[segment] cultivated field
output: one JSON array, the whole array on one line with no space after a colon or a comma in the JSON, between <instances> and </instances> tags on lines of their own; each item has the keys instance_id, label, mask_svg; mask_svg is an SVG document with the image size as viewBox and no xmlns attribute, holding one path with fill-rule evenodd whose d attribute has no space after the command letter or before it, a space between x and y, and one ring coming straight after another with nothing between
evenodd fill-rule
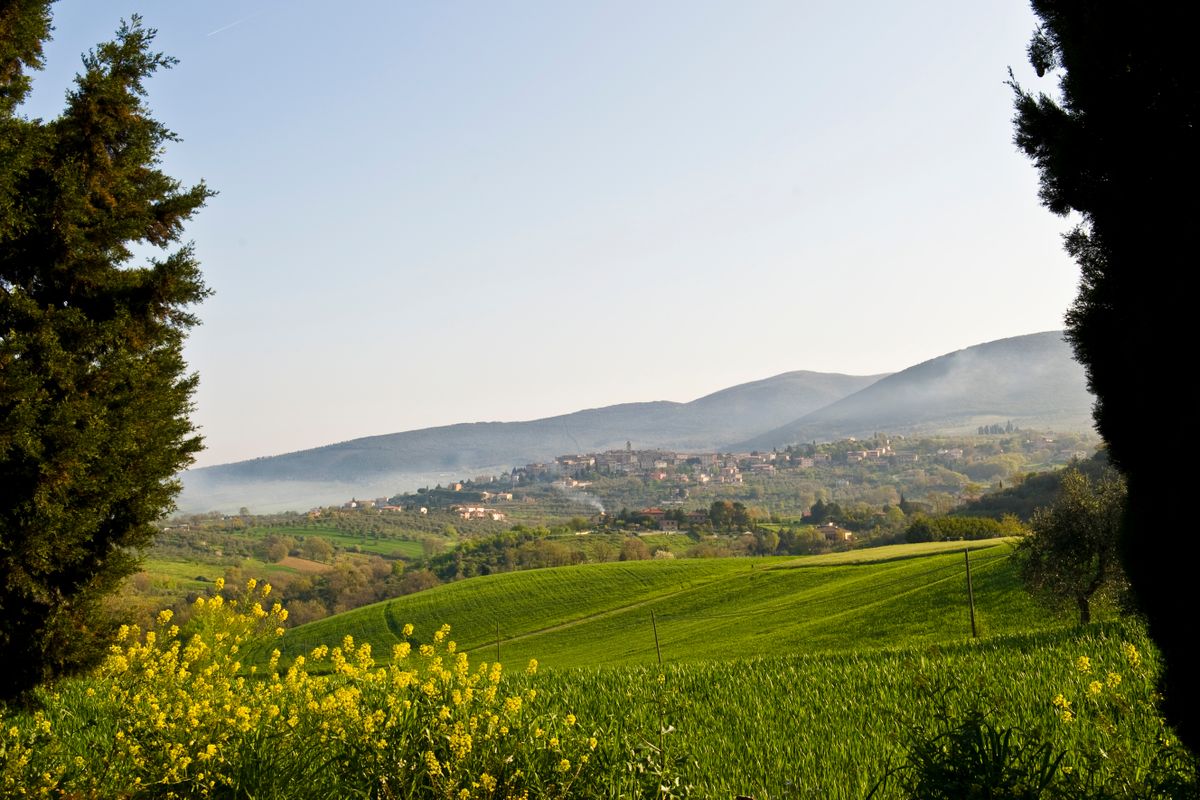
<instances>
[{"instance_id":1,"label":"cultivated field","mask_svg":"<svg viewBox=\"0 0 1200 800\"><path fill-rule=\"evenodd\" d=\"M494 659L498 638L502 662L520 662L536 656L543 665L561 667L651 663L657 659L652 613L664 662L741 658L758 653L813 653L965 641L971 634L962 543L933 543L878 548L824 556L625 562L527 571L476 578L349 612L288 631L282 642L285 658L337 640L345 633L372 643L377 653L388 653L406 622L428 631L449 622L460 647ZM1064 620L1038 607L1019 585L1010 559L1013 544L994 540L970 543L977 627L982 637L1060 627Z\"/></svg>"}]
</instances>

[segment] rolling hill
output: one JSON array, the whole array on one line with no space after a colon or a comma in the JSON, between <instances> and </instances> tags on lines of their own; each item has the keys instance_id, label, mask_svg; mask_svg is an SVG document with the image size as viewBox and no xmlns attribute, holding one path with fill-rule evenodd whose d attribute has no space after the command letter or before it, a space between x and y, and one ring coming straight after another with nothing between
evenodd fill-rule
<instances>
[{"instance_id":1,"label":"rolling hill","mask_svg":"<svg viewBox=\"0 0 1200 800\"><path fill-rule=\"evenodd\" d=\"M1021 427L1069 431L1091 430L1091 403L1082 366L1073 360L1071 349L1058 330L1004 339L978 345L935 358L886 377L857 392L796 419L790 423L739 443L739 450L767 449L815 439L823 441L884 431L892 433L938 432L953 433L972 432L981 425L1011 422Z\"/></svg>"},{"instance_id":2,"label":"rolling hill","mask_svg":"<svg viewBox=\"0 0 1200 800\"><path fill-rule=\"evenodd\" d=\"M770 652L836 652L868 646L895 646L960 641L970 636L963 567L963 542L892 546L824 556L785 558L619 562L506 573L467 580L340 614L287 632L281 646L285 654L300 655L320 644L336 644L345 633L371 643L376 653L389 654L405 623L413 623L422 642L442 623L449 623L458 646L493 658L498 637L502 661L521 663L532 656L553 667L648 663L655 659L655 636L650 616L653 611L664 660L685 661L741 657ZM1061 622L1046 618L1021 587L1010 562L1011 545L1000 541L970 542L978 619L986 635L1016 632Z\"/></svg>"}]
</instances>

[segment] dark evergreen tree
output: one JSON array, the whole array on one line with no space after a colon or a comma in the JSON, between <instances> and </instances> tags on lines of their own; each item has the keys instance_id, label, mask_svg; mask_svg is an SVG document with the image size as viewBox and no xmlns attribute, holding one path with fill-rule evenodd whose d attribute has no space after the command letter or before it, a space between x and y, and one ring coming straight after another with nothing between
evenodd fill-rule
<instances>
[{"instance_id":1,"label":"dark evergreen tree","mask_svg":"<svg viewBox=\"0 0 1200 800\"><path fill-rule=\"evenodd\" d=\"M155 522L171 509L178 485L174 477L202 446L188 417L196 381L181 357L185 333L197 320L185 310L207 294L190 247L177 245L184 224L211 194L203 184L186 189L159 169L162 150L175 136L151 116L144 102L146 79L174 61L151 49L154 33L135 18L121 26L114 40L87 54L63 114L50 121L23 118L16 112L28 89L27 69L40 67L41 44L49 32L49 1L6 2L0 12L0 653L0 696L11 699L46 678L86 664L100 649L99 601L136 568L140 549L152 541ZM133 245L160 247L162 255L143 262L133 257Z\"/></svg>"},{"instance_id":2,"label":"dark evergreen tree","mask_svg":"<svg viewBox=\"0 0 1200 800\"><path fill-rule=\"evenodd\" d=\"M1162 451L1155 433L1160 420L1180 417L1181 396L1150 377L1156 354L1173 353L1193 340L1191 297L1180 285L1194 269L1200 146L1194 36L1198 12L1196 4L1158 1L1135 4L1089 2L1085 0L1034 0L1033 7L1041 22L1027 52L1039 76L1054 72L1059 77L1057 98L1028 92L1016 84L1016 142L1040 169L1042 202L1057 214L1077 213L1081 223L1066 237L1066 248L1082 269L1078 296L1067 314L1068 335L1096 398L1094 416L1113 462L1128 479L1128 502L1120 551L1137 600L1164 655L1163 708L1185 742L1200 749L1200 688L1194 678L1200 671L1193 635L1190 559L1180 557L1187 527L1175 510L1186 492L1183 478Z\"/></svg>"}]
</instances>

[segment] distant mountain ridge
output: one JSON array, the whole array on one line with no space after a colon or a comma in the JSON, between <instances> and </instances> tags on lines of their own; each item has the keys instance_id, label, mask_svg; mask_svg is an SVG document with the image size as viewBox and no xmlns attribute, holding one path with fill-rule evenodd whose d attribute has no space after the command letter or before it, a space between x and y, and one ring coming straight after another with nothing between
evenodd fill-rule
<instances>
[{"instance_id":1,"label":"distant mountain ridge","mask_svg":"<svg viewBox=\"0 0 1200 800\"><path fill-rule=\"evenodd\" d=\"M796 371L724 389L687 403L663 401L621 404L530 421L465 423L362 438L291 453L192 470L183 475L184 489L179 505L182 510L206 510L209 500L233 509L244 503L234 498L242 495L273 506L287 502L292 508L323 485L335 485L339 493L350 487L386 486L392 476L438 475L449 471L459 476L549 459L561 454L608 450L632 441L637 447L695 451L724 449L731 443L773 427L853 393L882 377Z\"/></svg>"},{"instance_id":2,"label":"distant mountain ridge","mask_svg":"<svg viewBox=\"0 0 1200 800\"><path fill-rule=\"evenodd\" d=\"M193 470L184 474L180 510L230 509L245 506L296 509L367 494L388 494L451 477L491 473L560 455L618 449L631 440L638 449L658 448L686 452L768 450L799 442L865 435L877 431L904 433L924 431L973 432L980 425L1011 421L1022 427L1070 431L1091 429L1091 400L1083 374L1059 330L993 341L947 354L890 375L863 376L797 371L731 387L686 403L664 401L620 404L530 421L466 423L367 437L297 452Z\"/></svg>"},{"instance_id":3,"label":"distant mountain ridge","mask_svg":"<svg viewBox=\"0 0 1200 800\"><path fill-rule=\"evenodd\" d=\"M1051 331L993 341L946 354L890 375L853 394L800 417L790 423L739 443L737 449L769 449L797 442L865 435L879 430L894 433L929 431L970 434L980 426L1010 421L1021 427L1071 431L1090 430L1092 397L1087 390L1084 370L1076 361L1061 331Z\"/></svg>"}]
</instances>

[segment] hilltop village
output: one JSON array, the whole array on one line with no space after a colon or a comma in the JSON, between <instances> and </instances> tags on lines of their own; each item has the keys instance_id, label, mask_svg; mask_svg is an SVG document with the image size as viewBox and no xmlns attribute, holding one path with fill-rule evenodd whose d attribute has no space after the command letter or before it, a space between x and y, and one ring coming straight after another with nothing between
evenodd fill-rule
<instances>
[{"instance_id":1,"label":"hilltop village","mask_svg":"<svg viewBox=\"0 0 1200 800\"><path fill-rule=\"evenodd\" d=\"M879 434L863 441L853 437L830 443L797 445L772 452L688 453L657 449L636 449L629 441L624 448L583 454L563 454L549 461L524 464L499 475L483 475L387 497L347 500L340 509L409 512L451 511L463 520L506 521L514 504L527 505L557 495L573 498L597 511L624 505L653 512L655 506L706 506L705 498L763 500L773 494L772 486L804 484L810 491L797 494L798 507L786 510L807 516L817 500L863 501L878 506L897 503L906 492L911 500L930 494L935 507L972 499L1032 472L1045 470L1092 455L1094 444L1084 435L1022 432L1009 426L995 426L976 436L921 438Z\"/></svg>"}]
</instances>

